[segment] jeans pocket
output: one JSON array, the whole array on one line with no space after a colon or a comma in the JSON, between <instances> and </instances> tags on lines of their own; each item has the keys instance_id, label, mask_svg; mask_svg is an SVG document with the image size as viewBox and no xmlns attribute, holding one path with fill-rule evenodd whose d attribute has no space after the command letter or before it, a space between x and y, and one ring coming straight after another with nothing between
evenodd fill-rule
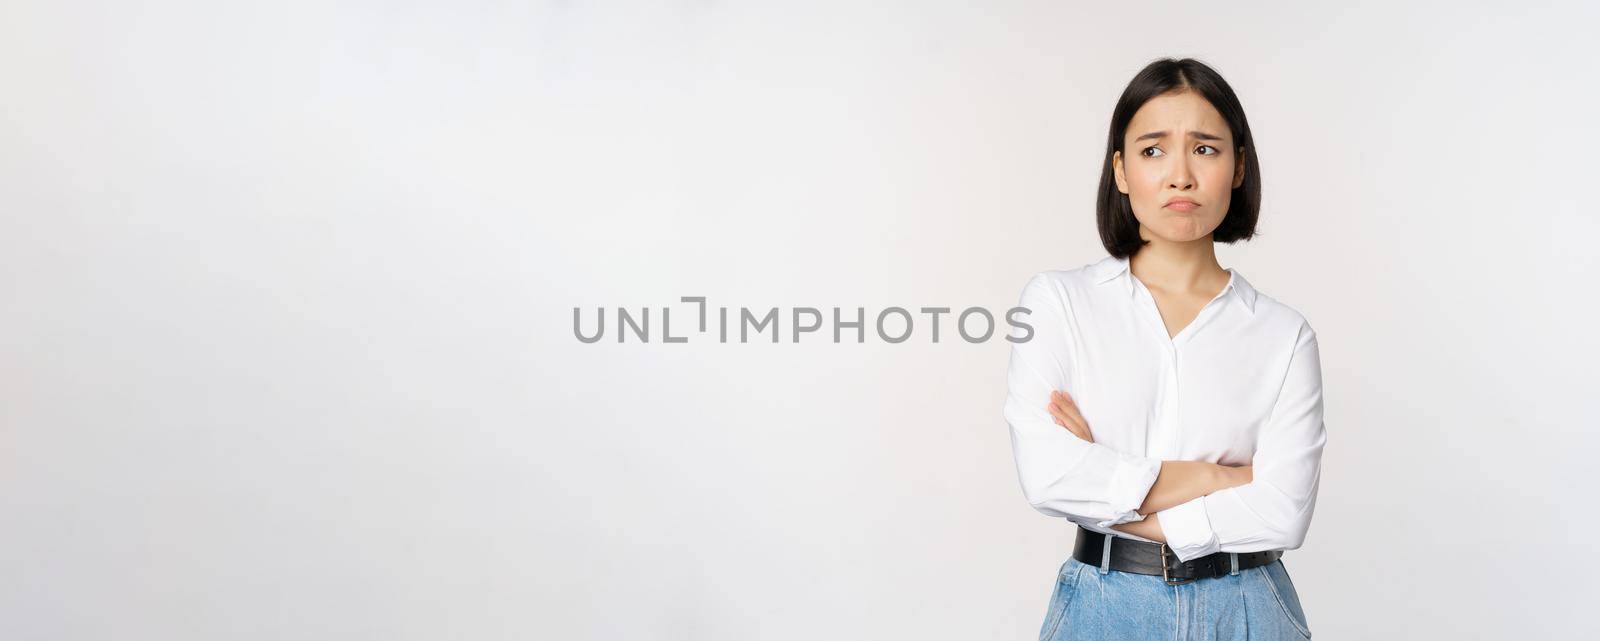
<instances>
[{"instance_id":1,"label":"jeans pocket","mask_svg":"<svg viewBox=\"0 0 1600 641\"><path fill-rule=\"evenodd\" d=\"M1076 590L1079 577L1087 565L1070 557L1061 567L1059 571L1043 626L1040 631L1039 640L1046 641L1054 636L1065 618L1065 614Z\"/></svg>"},{"instance_id":2,"label":"jeans pocket","mask_svg":"<svg viewBox=\"0 0 1600 641\"><path fill-rule=\"evenodd\" d=\"M1292 581L1281 559L1259 568L1266 577L1268 586L1285 617L1289 620L1301 635L1308 639L1312 636L1305 614Z\"/></svg>"}]
</instances>

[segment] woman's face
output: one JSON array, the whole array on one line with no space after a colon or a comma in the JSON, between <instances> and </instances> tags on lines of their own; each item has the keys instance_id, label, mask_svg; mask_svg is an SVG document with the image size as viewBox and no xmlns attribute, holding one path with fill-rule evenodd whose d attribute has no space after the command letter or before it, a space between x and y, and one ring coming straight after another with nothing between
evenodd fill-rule
<instances>
[{"instance_id":1,"label":"woman's face","mask_svg":"<svg viewBox=\"0 0 1600 641\"><path fill-rule=\"evenodd\" d=\"M1126 154L1115 152L1113 159L1114 173L1120 191L1128 195L1143 238L1157 237L1172 242L1185 242L1209 237L1222 221L1230 205L1232 189L1242 184L1244 173L1242 149L1235 148L1230 129L1218 111L1198 93L1186 90L1160 96L1146 102L1133 116L1123 141ZM1174 199L1189 199L1194 205L1174 203Z\"/></svg>"}]
</instances>

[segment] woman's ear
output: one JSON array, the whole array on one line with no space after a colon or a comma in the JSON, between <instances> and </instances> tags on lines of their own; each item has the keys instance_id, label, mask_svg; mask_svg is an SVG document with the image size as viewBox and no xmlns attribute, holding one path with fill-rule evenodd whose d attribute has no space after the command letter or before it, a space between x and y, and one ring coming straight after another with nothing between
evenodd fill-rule
<instances>
[{"instance_id":1,"label":"woman's ear","mask_svg":"<svg viewBox=\"0 0 1600 641\"><path fill-rule=\"evenodd\" d=\"M1129 193L1123 165L1121 151L1115 151L1112 159L1114 179L1120 192L1125 195Z\"/></svg>"},{"instance_id":2,"label":"woman's ear","mask_svg":"<svg viewBox=\"0 0 1600 641\"><path fill-rule=\"evenodd\" d=\"M1244 147L1238 147L1236 166L1236 171L1233 180L1232 188L1236 189L1242 186L1245 175L1245 167L1246 157L1244 153Z\"/></svg>"}]
</instances>

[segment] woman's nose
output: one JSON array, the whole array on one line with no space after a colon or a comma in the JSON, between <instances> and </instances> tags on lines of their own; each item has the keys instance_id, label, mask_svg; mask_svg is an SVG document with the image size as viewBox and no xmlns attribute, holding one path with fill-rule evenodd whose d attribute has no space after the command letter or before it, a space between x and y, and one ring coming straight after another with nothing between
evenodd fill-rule
<instances>
[{"instance_id":1,"label":"woman's nose","mask_svg":"<svg viewBox=\"0 0 1600 641\"><path fill-rule=\"evenodd\" d=\"M1173 162L1168 187L1176 189L1189 189L1193 187L1193 175L1188 166L1187 160L1181 157Z\"/></svg>"}]
</instances>

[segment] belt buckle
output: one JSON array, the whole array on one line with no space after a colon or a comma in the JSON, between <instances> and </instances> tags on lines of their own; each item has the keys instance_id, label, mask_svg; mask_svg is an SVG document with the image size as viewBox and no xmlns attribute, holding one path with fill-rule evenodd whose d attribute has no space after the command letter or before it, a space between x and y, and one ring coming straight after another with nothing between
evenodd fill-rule
<instances>
[{"instance_id":1,"label":"belt buckle","mask_svg":"<svg viewBox=\"0 0 1600 641\"><path fill-rule=\"evenodd\" d=\"M1182 585L1196 581L1200 577L1193 577L1186 579L1172 580L1169 575L1168 554L1168 547L1163 541L1160 545L1160 551L1163 568L1163 580L1168 585Z\"/></svg>"}]
</instances>

